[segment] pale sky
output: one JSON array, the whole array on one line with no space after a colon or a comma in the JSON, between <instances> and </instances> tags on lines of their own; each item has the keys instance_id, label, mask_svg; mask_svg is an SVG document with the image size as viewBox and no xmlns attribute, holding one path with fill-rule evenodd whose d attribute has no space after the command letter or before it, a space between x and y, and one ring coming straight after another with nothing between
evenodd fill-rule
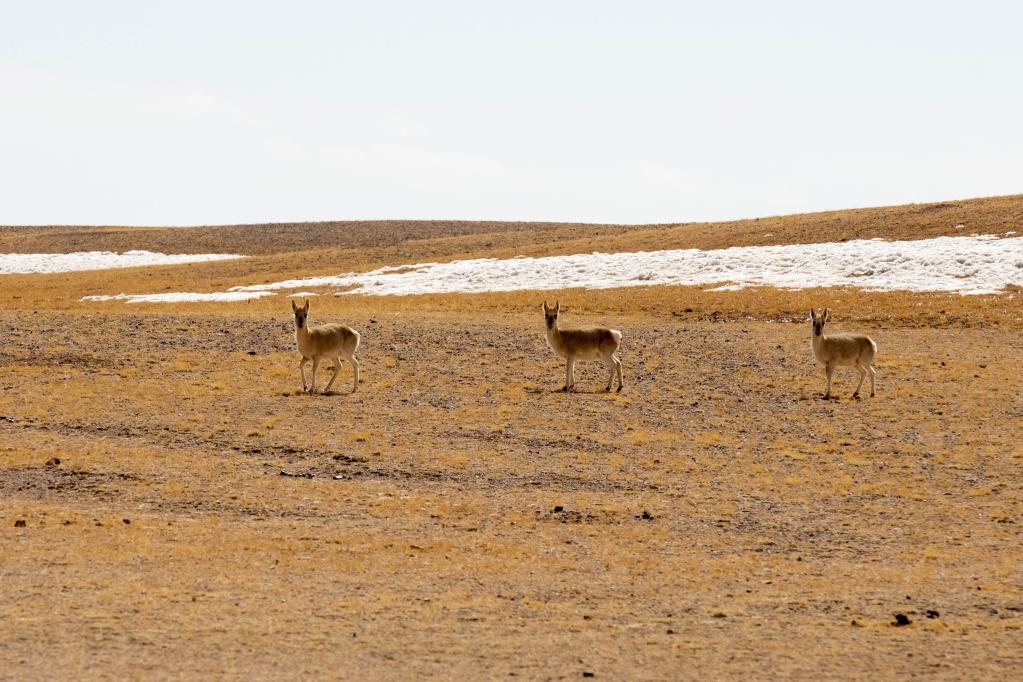
<instances>
[{"instance_id":1,"label":"pale sky","mask_svg":"<svg viewBox=\"0 0 1023 682\"><path fill-rule=\"evenodd\" d=\"M710 220L1023 192L1023 4L1015 2L450 2L54 1L0 0L0 224L182 225L346 219L503 219L635 223Z\"/></svg>"}]
</instances>

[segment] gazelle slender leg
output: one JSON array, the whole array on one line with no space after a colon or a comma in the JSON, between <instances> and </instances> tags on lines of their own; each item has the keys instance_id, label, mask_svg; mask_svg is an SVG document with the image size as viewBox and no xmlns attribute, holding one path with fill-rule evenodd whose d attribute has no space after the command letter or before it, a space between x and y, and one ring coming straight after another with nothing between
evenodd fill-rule
<instances>
[{"instance_id":1,"label":"gazelle slender leg","mask_svg":"<svg viewBox=\"0 0 1023 682\"><path fill-rule=\"evenodd\" d=\"M858 397L860 389L867 374L865 369L863 363L858 361L855 367L859 374L859 380L856 388L851 397Z\"/></svg>"},{"instance_id":2,"label":"gazelle slender leg","mask_svg":"<svg viewBox=\"0 0 1023 682\"><path fill-rule=\"evenodd\" d=\"M831 363L826 363L826 370L827 384L826 391L823 397L827 399L831 397L832 378L834 370L834 365Z\"/></svg>"},{"instance_id":3,"label":"gazelle slender leg","mask_svg":"<svg viewBox=\"0 0 1023 682\"><path fill-rule=\"evenodd\" d=\"M304 393L307 389L307 386L305 377L304 368L305 364L308 362L308 358L302 357L299 364L300 368L300 372L302 381L302 390Z\"/></svg>"},{"instance_id":4,"label":"gazelle slender leg","mask_svg":"<svg viewBox=\"0 0 1023 682\"><path fill-rule=\"evenodd\" d=\"M319 362L320 362L319 358L314 358L312 362L312 373L310 389L310 393L316 393L316 376L318 368Z\"/></svg>"},{"instance_id":5,"label":"gazelle slender leg","mask_svg":"<svg viewBox=\"0 0 1023 682\"><path fill-rule=\"evenodd\" d=\"M871 391L870 396L873 397L875 396L875 385L876 371L872 365L873 364L868 364L866 367L868 373L869 373L871 385Z\"/></svg>"},{"instance_id":6,"label":"gazelle slender leg","mask_svg":"<svg viewBox=\"0 0 1023 682\"><path fill-rule=\"evenodd\" d=\"M342 364L341 357L333 358L333 373L324 390L325 393L329 391L335 380L341 372Z\"/></svg>"},{"instance_id":7,"label":"gazelle slender leg","mask_svg":"<svg viewBox=\"0 0 1023 682\"><path fill-rule=\"evenodd\" d=\"M622 364L621 360L616 357L612 356L615 361L618 376L619 384L618 388L618 392L622 392L624 385Z\"/></svg>"},{"instance_id":8,"label":"gazelle slender leg","mask_svg":"<svg viewBox=\"0 0 1023 682\"><path fill-rule=\"evenodd\" d=\"M618 361L612 356L610 355L608 364L610 367L610 374L608 383L606 389L607 393L611 391L613 386L614 380L617 374Z\"/></svg>"},{"instance_id":9,"label":"gazelle slender leg","mask_svg":"<svg viewBox=\"0 0 1023 682\"><path fill-rule=\"evenodd\" d=\"M570 389L574 389L576 381L574 375L575 360L574 358L569 361Z\"/></svg>"},{"instance_id":10,"label":"gazelle slender leg","mask_svg":"<svg viewBox=\"0 0 1023 682\"><path fill-rule=\"evenodd\" d=\"M572 360L567 358L566 363L566 375L565 384L562 390L567 392L570 388L572 375Z\"/></svg>"},{"instance_id":11,"label":"gazelle slender leg","mask_svg":"<svg viewBox=\"0 0 1023 682\"><path fill-rule=\"evenodd\" d=\"M354 369L354 377L352 393L356 392L359 383L360 369L360 363L356 356L352 355L350 359Z\"/></svg>"}]
</instances>

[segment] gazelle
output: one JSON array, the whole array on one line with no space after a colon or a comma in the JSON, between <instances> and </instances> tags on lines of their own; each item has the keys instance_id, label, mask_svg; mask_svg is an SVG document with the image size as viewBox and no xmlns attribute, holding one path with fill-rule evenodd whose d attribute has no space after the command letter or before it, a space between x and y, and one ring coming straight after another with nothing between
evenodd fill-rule
<instances>
[{"instance_id":1,"label":"gazelle","mask_svg":"<svg viewBox=\"0 0 1023 682\"><path fill-rule=\"evenodd\" d=\"M303 391L316 392L316 377L318 366L321 360L328 359L333 361L333 374L323 392L328 391L340 373L342 358L351 363L354 369L353 393L358 389L360 364L355 355L360 342L360 334L347 326L336 324L325 324L310 328L308 324L309 303L307 299L301 308L292 301L296 330L296 339L299 352L301 354L300 369ZM312 360L312 380L307 390L304 368L308 360Z\"/></svg>"},{"instance_id":2,"label":"gazelle","mask_svg":"<svg viewBox=\"0 0 1023 682\"><path fill-rule=\"evenodd\" d=\"M831 397L832 376L836 366L855 366L860 376L856 389L852 395L857 398L865 377L869 374L871 385L871 396L875 396L875 382L876 372L873 366L873 360L877 350L877 345L869 336L856 333L823 334L823 329L830 317L830 308L825 308L822 314L818 315L815 310L811 309L811 317L813 333L812 344L816 359L825 365L827 380L827 388L823 397L827 399Z\"/></svg>"},{"instance_id":3,"label":"gazelle","mask_svg":"<svg viewBox=\"0 0 1023 682\"><path fill-rule=\"evenodd\" d=\"M567 361L565 391L571 390L575 384L574 367L576 360L603 360L611 373L606 390L611 392L617 374L619 386L617 390L621 391L623 387L622 363L615 355L619 349L623 332L605 327L594 327L571 329L560 329L558 325L558 317L560 310L560 304L557 300L555 306L551 307L544 300L543 309L546 325L546 335L548 343L553 350Z\"/></svg>"}]
</instances>

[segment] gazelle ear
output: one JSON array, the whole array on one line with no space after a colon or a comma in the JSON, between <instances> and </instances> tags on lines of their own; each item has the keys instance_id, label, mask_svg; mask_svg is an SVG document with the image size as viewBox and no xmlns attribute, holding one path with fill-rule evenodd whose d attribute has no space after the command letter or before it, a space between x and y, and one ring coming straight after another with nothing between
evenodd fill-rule
<instances>
[{"instance_id":1,"label":"gazelle ear","mask_svg":"<svg viewBox=\"0 0 1023 682\"><path fill-rule=\"evenodd\" d=\"M291 306L293 309L293 311L297 312L297 307L294 300L291 301Z\"/></svg>"},{"instance_id":2,"label":"gazelle ear","mask_svg":"<svg viewBox=\"0 0 1023 682\"><path fill-rule=\"evenodd\" d=\"M815 322L816 320L816 313L815 309L811 308L811 321Z\"/></svg>"},{"instance_id":3,"label":"gazelle ear","mask_svg":"<svg viewBox=\"0 0 1023 682\"><path fill-rule=\"evenodd\" d=\"M557 300L554 308L555 312L560 312L560 302Z\"/></svg>"},{"instance_id":4,"label":"gazelle ear","mask_svg":"<svg viewBox=\"0 0 1023 682\"><path fill-rule=\"evenodd\" d=\"M543 302L543 310L545 314L547 313L548 309L548 305L545 299Z\"/></svg>"},{"instance_id":5,"label":"gazelle ear","mask_svg":"<svg viewBox=\"0 0 1023 682\"><path fill-rule=\"evenodd\" d=\"M304 302L304 306L303 307L306 312L308 312L309 306L309 302L307 298Z\"/></svg>"},{"instance_id":6,"label":"gazelle ear","mask_svg":"<svg viewBox=\"0 0 1023 682\"><path fill-rule=\"evenodd\" d=\"M822 318L822 322L827 322L830 317L830 308L825 308Z\"/></svg>"}]
</instances>

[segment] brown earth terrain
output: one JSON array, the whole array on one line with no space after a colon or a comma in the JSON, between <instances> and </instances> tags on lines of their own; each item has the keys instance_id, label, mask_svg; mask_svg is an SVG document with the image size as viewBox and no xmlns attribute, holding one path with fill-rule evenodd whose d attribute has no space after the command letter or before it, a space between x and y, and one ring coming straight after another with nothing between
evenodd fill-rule
<instances>
[{"instance_id":1,"label":"brown earth terrain","mask_svg":"<svg viewBox=\"0 0 1023 682\"><path fill-rule=\"evenodd\" d=\"M257 254L241 261L0 279L0 679L222 677L638 679L965 677L1008 680L1023 675L1023 385L1023 303L1018 290L990 296L861 292L853 289L707 291L694 287L397 297L312 298L312 321L344 321L362 332L362 383L353 395L347 366L332 395L301 394L288 298L213 304L81 303L83 294L197 290L436 258L595 250L626 250L1019 230L1023 196L694 226L419 226L388 239L386 223L356 238L337 227L140 229L34 228L1 230L0 252L145 248L170 252L220 250ZM565 367L545 345L540 302L560 298L565 324L610 323L623 331L624 392L607 395L605 368L582 362L577 393L559 393ZM868 331L878 343L878 396L851 400L855 371L838 370L833 402L820 400L825 378L811 356L808 308L831 305L833 329Z\"/></svg>"}]
</instances>

